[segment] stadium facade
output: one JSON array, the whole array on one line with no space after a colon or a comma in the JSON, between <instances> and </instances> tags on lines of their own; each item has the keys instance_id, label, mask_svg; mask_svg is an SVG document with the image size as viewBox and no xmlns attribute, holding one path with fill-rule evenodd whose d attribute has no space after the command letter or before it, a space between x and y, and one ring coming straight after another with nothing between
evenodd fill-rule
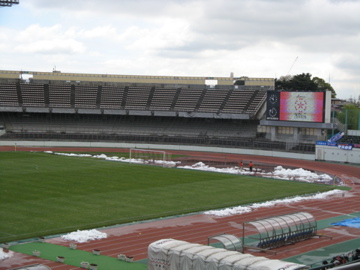
<instances>
[{"instance_id":1,"label":"stadium facade","mask_svg":"<svg viewBox=\"0 0 360 270\"><path fill-rule=\"evenodd\" d=\"M63 73L59 71L48 72L0 70L0 133L3 140L27 139L136 142L222 146L315 152L315 141L326 139L327 130L333 128L330 115L331 100L330 93L324 92L322 95L321 120L311 120L277 119L269 116L269 94L279 92L274 90L275 82L274 78L222 77L146 76L95 74ZM311 103L311 96L307 102ZM208 84L209 81L216 84Z\"/></svg>"}]
</instances>

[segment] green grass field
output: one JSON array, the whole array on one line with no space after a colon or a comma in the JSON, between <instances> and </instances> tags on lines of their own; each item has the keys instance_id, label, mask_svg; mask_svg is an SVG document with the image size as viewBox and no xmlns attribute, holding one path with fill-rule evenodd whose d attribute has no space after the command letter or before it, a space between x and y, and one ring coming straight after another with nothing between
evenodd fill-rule
<instances>
[{"instance_id":1,"label":"green grass field","mask_svg":"<svg viewBox=\"0 0 360 270\"><path fill-rule=\"evenodd\" d=\"M99 159L61 156L38 152L0 152L0 242L7 242L41 236L69 232L79 229L86 229L169 216L269 200L334 189L329 186L260 178L251 176L244 176L149 166L107 161Z\"/></svg>"}]
</instances>

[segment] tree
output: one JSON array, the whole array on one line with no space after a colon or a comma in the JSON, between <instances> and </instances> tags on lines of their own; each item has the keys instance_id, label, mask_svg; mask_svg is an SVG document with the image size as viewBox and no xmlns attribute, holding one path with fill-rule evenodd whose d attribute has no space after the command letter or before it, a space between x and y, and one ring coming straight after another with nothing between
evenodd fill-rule
<instances>
[{"instance_id":1,"label":"tree","mask_svg":"<svg viewBox=\"0 0 360 270\"><path fill-rule=\"evenodd\" d=\"M311 80L311 74L307 73L303 73L298 75L292 76L293 77L289 76L282 77L277 81L276 82L275 87L276 85L276 89L283 90L291 91L302 90L306 90L317 91L318 89L318 85Z\"/></svg>"},{"instance_id":2,"label":"tree","mask_svg":"<svg viewBox=\"0 0 360 270\"><path fill-rule=\"evenodd\" d=\"M298 75L292 76L289 75L280 77L280 78L275 80L275 89L277 90L294 91L323 91L328 90L332 92L332 97L336 97L336 93L332 86L328 83L326 83L324 79L318 77L310 78L313 76L309 73L303 73Z\"/></svg>"},{"instance_id":3,"label":"tree","mask_svg":"<svg viewBox=\"0 0 360 270\"><path fill-rule=\"evenodd\" d=\"M334 98L336 97L336 93L332 86L328 83L326 83L324 79L317 77L315 77L311 80L314 82L318 85L318 89L321 90L325 91L327 90L332 92L332 96L330 97Z\"/></svg>"},{"instance_id":4,"label":"tree","mask_svg":"<svg viewBox=\"0 0 360 270\"><path fill-rule=\"evenodd\" d=\"M345 124L346 124L347 121L347 129L353 130L357 130L359 121L360 121L359 116L360 109L354 104L347 104L345 105L344 105L341 111L341 112L338 113L337 117L339 121Z\"/></svg>"}]
</instances>

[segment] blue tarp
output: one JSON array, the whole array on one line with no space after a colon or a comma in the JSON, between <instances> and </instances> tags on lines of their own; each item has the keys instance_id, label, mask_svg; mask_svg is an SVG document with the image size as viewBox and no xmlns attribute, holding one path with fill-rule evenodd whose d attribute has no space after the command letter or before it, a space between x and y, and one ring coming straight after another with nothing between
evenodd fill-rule
<instances>
[{"instance_id":1,"label":"blue tarp","mask_svg":"<svg viewBox=\"0 0 360 270\"><path fill-rule=\"evenodd\" d=\"M339 226L343 226L350 227L360 228L360 218L358 217L352 219L348 219L335 223L331 223L331 225Z\"/></svg>"}]
</instances>

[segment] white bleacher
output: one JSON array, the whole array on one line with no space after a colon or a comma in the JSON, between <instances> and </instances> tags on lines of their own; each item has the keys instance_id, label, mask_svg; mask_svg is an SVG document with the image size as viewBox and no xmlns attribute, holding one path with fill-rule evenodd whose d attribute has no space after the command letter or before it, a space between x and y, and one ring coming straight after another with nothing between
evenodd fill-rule
<instances>
[{"instance_id":1,"label":"white bleacher","mask_svg":"<svg viewBox=\"0 0 360 270\"><path fill-rule=\"evenodd\" d=\"M19 106L18 98L17 93L16 84L0 84L0 106Z\"/></svg>"},{"instance_id":2,"label":"white bleacher","mask_svg":"<svg viewBox=\"0 0 360 270\"><path fill-rule=\"evenodd\" d=\"M70 108L71 106L71 85L64 85L50 84L49 87L49 107L54 108Z\"/></svg>"},{"instance_id":3,"label":"white bleacher","mask_svg":"<svg viewBox=\"0 0 360 270\"><path fill-rule=\"evenodd\" d=\"M39 107L43 107L45 106L44 97L44 85L42 84L20 84L21 89L23 106L27 106L31 107L34 106Z\"/></svg>"}]
</instances>

